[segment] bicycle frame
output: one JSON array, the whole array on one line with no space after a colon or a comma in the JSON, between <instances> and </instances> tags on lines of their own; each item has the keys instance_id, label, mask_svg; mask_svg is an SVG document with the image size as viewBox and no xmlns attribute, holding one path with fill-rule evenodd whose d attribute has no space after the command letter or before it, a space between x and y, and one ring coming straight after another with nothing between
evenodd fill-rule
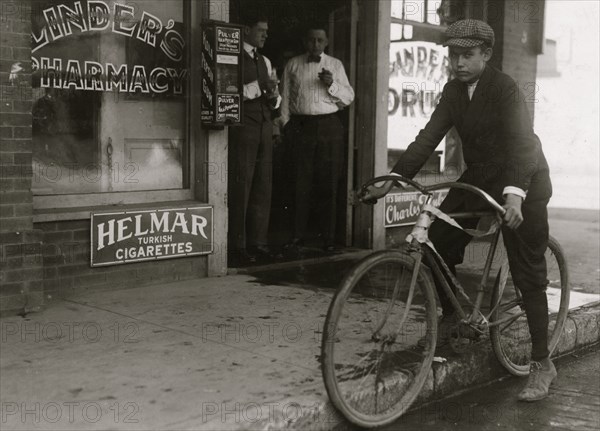
<instances>
[{"instance_id":1,"label":"bicycle frame","mask_svg":"<svg viewBox=\"0 0 600 431\"><path fill-rule=\"evenodd\" d=\"M477 288L477 295L474 304L465 292L460 283L451 272L441 257L429 241L427 234L428 229L436 216L426 209L432 203L432 191L449 188L457 188L469 191L482 198L499 215L504 216L505 209L486 192L470 184L455 182L449 182L426 186L398 175L386 175L372 179L363 186L363 192L370 185L384 181L391 181L402 187L401 182L409 184L428 197L420 208L420 213L412 232L407 239L410 244L413 253L417 252L409 293L409 298L413 297L417 276L423 256L425 258L462 321L481 333L490 327L514 320L525 314L524 311L493 322L489 322L490 317L499 305L500 301L494 305L487 316L483 315L480 310L501 231L500 227L494 232L490 249L484 267L482 279ZM451 280L456 290L473 308L473 313L468 317L449 284L447 279ZM462 212L447 214L450 218L473 218L491 215L495 213L488 212ZM505 277L508 273L508 265L505 260L501 270L501 277ZM398 289L396 285L392 298L390 309L395 301ZM519 290L515 289L517 301L521 299ZM480 330L481 322L485 327ZM499 298L503 297L501 292ZM411 307L409 302L407 308Z\"/></svg>"},{"instance_id":2,"label":"bicycle frame","mask_svg":"<svg viewBox=\"0 0 600 431\"><path fill-rule=\"evenodd\" d=\"M474 303L464 291L461 284L451 272L438 252L425 241L414 239L417 234L414 229L428 229L435 217L424 208L430 201L429 197L426 203L422 205L419 219L409 237L411 244L409 252L417 254L414 271L418 272L423 256L463 322L482 333L490 327L514 320L524 314L524 310L520 313L492 322L488 321L500 303L495 304L487 315L481 314L481 307L495 254L498 246L501 229L497 228L493 233L490 246L486 259L481 280L476 289L477 294ZM493 214L489 212L462 212L446 214L453 219L467 218L476 218ZM458 299L455 290L473 307L473 312L468 316ZM501 276L505 276L507 262L505 261L501 270ZM411 282L410 291L414 289L415 281ZM448 280L452 282L455 291L453 291ZM519 293L516 289L517 299L521 299ZM483 323L484 328L480 328Z\"/></svg>"}]
</instances>

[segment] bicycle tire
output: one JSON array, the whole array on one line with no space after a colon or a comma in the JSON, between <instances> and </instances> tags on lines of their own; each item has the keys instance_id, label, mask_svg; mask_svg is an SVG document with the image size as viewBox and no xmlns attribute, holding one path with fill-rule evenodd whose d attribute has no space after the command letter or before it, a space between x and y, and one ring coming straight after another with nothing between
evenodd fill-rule
<instances>
[{"instance_id":1,"label":"bicycle tire","mask_svg":"<svg viewBox=\"0 0 600 431\"><path fill-rule=\"evenodd\" d=\"M412 276L416 259L399 250L386 250L371 254L356 264L345 277L330 304L326 318L321 347L322 373L327 392L332 403L345 418L354 424L363 427L376 427L388 424L399 418L416 399L426 380L434 357L437 326L437 311L433 283L428 272L420 265L412 303L407 299L411 278L400 273ZM407 315L406 322L410 321L414 331L402 332L400 339L388 344L373 339L373 330L383 322L386 330L401 322L402 304L406 310L406 303L416 306ZM388 281L398 287L390 289L397 292L396 296L389 294ZM370 319L378 307L384 311L376 319ZM388 379L381 385L376 381L383 376ZM364 389L374 383L371 395ZM360 359L354 364L347 364L358 355ZM350 349L343 351L346 341L350 344ZM412 344L424 330L424 335L417 342ZM399 336L403 327L392 333ZM382 300L387 293L391 298ZM365 388L359 385L366 383Z\"/></svg>"},{"instance_id":2,"label":"bicycle tire","mask_svg":"<svg viewBox=\"0 0 600 431\"><path fill-rule=\"evenodd\" d=\"M556 347L562 334L568 312L570 292L568 268L565 256L561 246L556 239L550 236L546 254L549 284L547 290L548 297L555 297L557 293L561 296L557 300L549 301L549 312L548 349L551 355ZM530 338L517 339L515 335L529 337L529 330L525 315L519 312L522 315L510 323L511 329L504 325L490 326L490 336L494 353L502 365L512 374L518 376L528 375L531 350ZM521 309L523 308L522 301L518 299L519 294L514 294L515 298L511 298L512 290L517 291L513 283L511 287L510 275L503 281L499 270L493 290L491 305L492 309L499 300L501 290L504 290L502 302L507 306L507 312L514 312L517 306ZM499 305L491 315L490 322L498 321L501 315L507 315ZM553 312L553 308L557 308L557 312ZM552 306L558 301L557 307ZM561 285L556 287L557 281ZM512 304L516 305L508 309Z\"/></svg>"}]
</instances>

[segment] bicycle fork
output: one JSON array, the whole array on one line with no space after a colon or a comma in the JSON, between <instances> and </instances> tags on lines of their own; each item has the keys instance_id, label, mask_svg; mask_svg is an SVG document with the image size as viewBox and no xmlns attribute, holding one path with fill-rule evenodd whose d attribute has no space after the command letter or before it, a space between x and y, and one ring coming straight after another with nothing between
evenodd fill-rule
<instances>
[{"instance_id":1,"label":"bicycle fork","mask_svg":"<svg viewBox=\"0 0 600 431\"><path fill-rule=\"evenodd\" d=\"M401 277L396 281L390 302L381 322L372 335L373 341L383 341L384 343L393 343L397 335L408 317L414 296L415 289L417 282L423 255L423 251L420 245L420 239L427 239L427 231L433 220L433 215L427 211L421 211L416 223L410 235L412 238L409 253L414 259L414 264L409 287L409 291L404 312L397 326L397 330L393 333L388 335L382 340L380 337L380 330L384 327L397 299L402 283ZM430 204L433 198L430 194L427 199L427 203Z\"/></svg>"}]
</instances>

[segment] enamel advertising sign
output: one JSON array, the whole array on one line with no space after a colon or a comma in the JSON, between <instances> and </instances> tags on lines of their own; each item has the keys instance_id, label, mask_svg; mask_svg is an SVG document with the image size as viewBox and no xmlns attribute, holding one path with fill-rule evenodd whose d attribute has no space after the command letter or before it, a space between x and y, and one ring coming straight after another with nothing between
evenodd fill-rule
<instances>
[{"instance_id":1,"label":"enamel advertising sign","mask_svg":"<svg viewBox=\"0 0 600 431\"><path fill-rule=\"evenodd\" d=\"M242 62L242 27L231 24L208 21L202 25L202 50L201 54L202 72L201 103L201 120L203 124L211 126L240 125L242 120L242 100L243 86L241 66Z\"/></svg>"},{"instance_id":2,"label":"enamel advertising sign","mask_svg":"<svg viewBox=\"0 0 600 431\"><path fill-rule=\"evenodd\" d=\"M394 193L388 194L385 198L384 214L385 228L410 225L415 223L420 211L420 207L424 202L427 197L419 192L406 192L402 193ZM433 198L432 205L438 207L446 196L449 190L440 190L433 192Z\"/></svg>"},{"instance_id":3,"label":"enamel advertising sign","mask_svg":"<svg viewBox=\"0 0 600 431\"><path fill-rule=\"evenodd\" d=\"M183 208L140 210L103 213L92 213L91 224L91 267L173 258L209 254L213 252L213 208L209 206Z\"/></svg>"}]
</instances>

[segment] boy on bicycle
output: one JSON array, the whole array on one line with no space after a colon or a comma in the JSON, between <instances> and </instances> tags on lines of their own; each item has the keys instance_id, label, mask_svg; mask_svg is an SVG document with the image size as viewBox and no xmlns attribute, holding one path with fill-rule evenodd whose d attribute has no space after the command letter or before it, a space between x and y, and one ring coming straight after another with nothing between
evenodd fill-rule
<instances>
[{"instance_id":1,"label":"boy on bicycle","mask_svg":"<svg viewBox=\"0 0 600 431\"><path fill-rule=\"evenodd\" d=\"M521 92L513 78L486 64L491 59L495 32L483 21L468 19L455 22L446 29L447 41L443 44L449 47L451 67L455 77L445 85L440 101L428 122L395 165L391 172L410 178L414 177L450 129L454 126L461 138L466 169L458 181L478 186L504 205L506 211L502 231L513 280L522 294L532 341L532 350L529 380L518 397L520 401L535 401L546 397L551 383L557 374L548 352L548 305L545 291L547 283L546 265L544 256L549 236L547 206L552 190L548 167L539 139L534 133L531 120ZM472 236L438 219L430 227L429 238L452 272L462 262L465 248ZM473 211L487 209L482 199L461 189L452 189L439 208L444 212ZM442 326L444 321L452 321L454 310L446 294L438 287L438 293L443 311ZM382 197L390 191L392 183L388 182L382 187L371 186L361 200L368 201ZM478 220L463 220L462 227L474 227Z\"/></svg>"}]
</instances>

